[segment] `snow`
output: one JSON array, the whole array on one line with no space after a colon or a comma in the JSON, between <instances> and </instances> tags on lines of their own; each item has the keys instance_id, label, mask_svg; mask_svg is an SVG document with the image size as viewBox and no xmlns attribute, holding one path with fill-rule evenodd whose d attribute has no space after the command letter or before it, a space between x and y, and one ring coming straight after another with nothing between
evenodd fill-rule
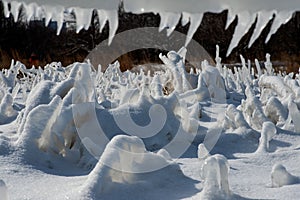
<instances>
[{"instance_id":1,"label":"snow","mask_svg":"<svg viewBox=\"0 0 300 200\"><path fill-rule=\"evenodd\" d=\"M0 193L1 199L6 200L8 200L7 187L4 181L0 179Z\"/></svg>"},{"instance_id":2,"label":"snow","mask_svg":"<svg viewBox=\"0 0 300 200\"><path fill-rule=\"evenodd\" d=\"M255 152L260 153L264 153L269 151L269 144L272 139L277 132L275 125L271 122L264 122L262 127L261 136L259 141L259 145L257 151Z\"/></svg>"},{"instance_id":3,"label":"snow","mask_svg":"<svg viewBox=\"0 0 300 200\"><path fill-rule=\"evenodd\" d=\"M170 51L165 55L158 55L163 63L153 75L145 71L133 72L129 71L121 72L119 62L111 63L103 73L100 68L96 69L88 61L84 63L74 63L67 67L62 67L60 63L52 63L42 68L27 69L19 62L12 62L10 69L1 71L0 108L1 113L0 138L0 195L4 199L7 192L10 199L140 199L297 199L300 186L299 147L299 80L288 75L275 73L272 66L270 55L266 56L265 69L261 69L257 60L258 75L251 71L250 64L241 56L242 67L231 70L222 65L217 46L216 65L203 61L200 68L189 74L185 70L185 59L187 50L184 46L178 52ZM114 21L115 17L105 18Z\"/></svg>"},{"instance_id":4,"label":"snow","mask_svg":"<svg viewBox=\"0 0 300 200\"><path fill-rule=\"evenodd\" d=\"M290 174L283 165L279 164L277 164L273 166L271 174L272 184L273 187L281 187L287 185L296 184L300 182L300 179L297 177Z\"/></svg>"}]
</instances>

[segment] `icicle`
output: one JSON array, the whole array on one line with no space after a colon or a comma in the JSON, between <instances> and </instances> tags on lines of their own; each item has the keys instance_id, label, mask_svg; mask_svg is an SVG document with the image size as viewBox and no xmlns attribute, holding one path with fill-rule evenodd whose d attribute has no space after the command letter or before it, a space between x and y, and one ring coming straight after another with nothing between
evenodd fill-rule
<instances>
[{"instance_id":1,"label":"icicle","mask_svg":"<svg viewBox=\"0 0 300 200\"><path fill-rule=\"evenodd\" d=\"M190 20L190 14L186 12L182 12L182 14L181 25L184 26L188 24Z\"/></svg>"},{"instance_id":2,"label":"icicle","mask_svg":"<svg viewBox=\"0 0 300 200\"><path fill-rule=\"evenodd\" d=\"M42 19L41 18L41 7L40 7L35 3L31 3L27 5L25 4L23 4L24 7L26 11L26 20L28 24L32 18Z\"/></svg>"},{"instance_id":3,"label":"icicle","mask_svg":"<svg viewBox=\"0 0 300 200\"><path fill-rule=\"evenodd\" d=\"M277 31L280 27L281 25L286 23L291 19L294 12L295 11L281 11L277 13L276 14L274 21L273 21L271 29L265 41L265 43L268 43L272 35L277 32Z\"/></svg>"},{"instance_id":4,"label":"icicle","mask_svg":"<svg viewBox=\"0 0 300 200\"><path fill-rule=\"evenodd\" d=\"M203 17L203 13L199 13L195 14L190 14L190 26L188 31L186 40L185 45L186 47L192 39L194 34L197 30L201 23Z\"/></svg>"},{"instance_id":5,"label":"icicle","mask_svg":"<svg viewBox=\"0 0 300 200\"><path fill-rule=\"evenodd\" d=\"M19 10L22 4L22 3L14 1L12 1L11 4L11 8L10 12L12 13L14 20L15 24L18 20L19 14Z\"/></svg>"},{"instance_id":6,"label":"icicle","mask_svg":"<svg viewBox=\"0 0 300 200\"><path fill-rule=\"evenodd\" d=\"M249 31L249 29L254 22L255 18L256 15L254 14L249 13L248 11L244 11L244 12L238 14L238 23L236 27L229 47L227 52L227 56L229 56L232 51L239 43L239 42L244 35Z\"/></svg>"},{"instance_id":7,"label":"icicle","mask_svg":"<svg viewBox=\"0 0 300 200\"><path fill-rule=\"evenodd\" d=\"M167 28L167 36L170 36L171 34L175 29L181 16L179 13L163 12L161 12L159 13L160 17L160 22L159 31L160 33L163 29Z\"/></svg>"},{"instance_id":8,"label":"icicle","mask_svg":"<svg viewBox=\"0 0 300 200\"><path fill-rule=\"evenodd\" d=\"M235 15L231 10L228 10L227 18L225 30L227 30L232 22L233 22L236 17L236 13Z\"/></svg>"},{"instance_id":9,"label":"icicle","mask_svg":"<svg viewBox=\"0 0 300 200\"><path fill-rule=\"evenodd\" d=\"M8 2L4 1L3 2L2 0L3 4L4 9L3 7L4 11L4 15L7 19L10 15L10 12L8 8Z\"/></svg>"},{"instance_id":10,"label":"icicle","mask_svg":"<svg viewBox=\"0 0 300 200\"><path fill-rule=\"evenodd\" d=\"M57 35L59 35L63 25L64 17L64 13L63 15L65 8L61 6L55 6L57 7L51 6L45 6L47 5L43 6L43 9L45 13L45 25L47 26L49 23L51 19L57 22Z\"/></svg>"},{"instance_id":11,"label":"icicle","mask_svg":"<svg viewBox=\"0 0 300 200\"><path fill-rule=\"evenodd\" d=\"M76 17L76 33L79 33L81 29L89 30L88 29L90 25L93 11L93 9L87 9L76 7L75 6L74 10Z\"/></svg>"},{"instance_id":12,"label":"icicle","mask_svg":"<svg viewBox=\"0 0 300 200\"><path fill-rule=\"evenodd\" d=\"M99 18L100 28L99 32L102 33L102 31L108 19L108 17L105 13L105 11L100 9L101 10L97 10L98 16Z\"/></svg>"},{"instance_id":13,"label":"icicle","mask_svg":"<svg viewBox=\"0 0 300 200\"><path fill-rule=\"evenodd\" d=\"M250 41L248 45L248 48L250 48L253 44L259 37L261 33L268 23L272 18L275 11L265 11L265 10L257 13L257 21L255 29L251 37Z\"/></svg>"},{"instance_id":14,"label":"icicle","mask_svg":"<svg viewBox=\"0 0 300 200\"><path fill-rule=\"evenodd\" d=\"M110 11L105 11L106 15L107 13L107 17L109 24L109 32L108 45L110 45L113 39L118 28L118 11L116 10L112 10Z\"/></svg>"}]
</instances>

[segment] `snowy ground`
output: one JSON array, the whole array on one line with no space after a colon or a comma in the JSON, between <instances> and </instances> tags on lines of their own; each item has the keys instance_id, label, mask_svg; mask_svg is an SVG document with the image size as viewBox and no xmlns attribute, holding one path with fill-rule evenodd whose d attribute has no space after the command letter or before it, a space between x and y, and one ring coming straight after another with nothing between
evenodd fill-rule
<instances>
[{"instance_id":1,"label":"snowy ground","mask_svg":"<svg viewBox=\"0 0 300 200\"><path fill-rule=\"evenodd\" d=\"M0 183L0 199L6 200L5 193L11 200L70 199L224 199L299 199L300 183L300 132L298 124L299 120L300 96L299 75L294 80L288 75L274 74L267 56L266 71L257 66L257 75L245 65L233 73L220 65L220 60L216 59L217 65L213 67L204 62L201 69L193 74L183 73L184 66L180 53L170 52L167 57L161 57L166 69L152 77L143 74L121 73L118 64L113 65L104 73L92 71L88 64L76 64L64 69L58 63L50 65L44 70L27 70L19 63L12 65L11 69L2 73L0 78L3 88L0 92L1 101L0 110L0 178L6 186ZM113 139L110 143L97 143L97 137L92 133L99 131L93 123L93 115L108 139ZM155 128L151 127L151 116L164 120L164 124L155 136L148 136ZM179 158L174 158L177 151L167 148L167 143L174 143L181 147L187 144L188 149L180 154ZM216 145L211 145L208 135L215 129L220 131ZM127 110L135 125L122 127L128 118ZM205 155L205 150L197 147L200 143L210 150L210 155ZM281 164L286 168L287 172L282 169L271 170L277 164ZM88 103L96 100L96 106L91 108ZM23 72L24 77L20 79L15 76ZM160 149L167 149L169 152L156 152ZM155 170L151 169L164 164L168 164ZM116 145L127 152L116 149ZM119 133L129 135L118 137ZM161 106L153 108L154 103ZM225 157L215 156L222 153ZM229 182L229 191L225 188ZM142 137L143 141L133 135ZM92 138L87 141L84 136ZM142 153L142 157L134 155ZM145 132L135 133L136 130ZM174 160L169 159L170 154Z\"/></svg>"}]
</instances>

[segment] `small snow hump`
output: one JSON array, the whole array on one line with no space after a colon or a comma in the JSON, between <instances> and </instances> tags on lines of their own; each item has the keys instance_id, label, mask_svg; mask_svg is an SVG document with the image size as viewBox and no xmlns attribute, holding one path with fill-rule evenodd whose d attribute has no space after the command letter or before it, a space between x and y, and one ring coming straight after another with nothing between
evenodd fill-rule
<instances>
[{"instance_id":1,"label":"small snow hump","mask_svg":"<svg viewBox=\"0 0 300 200\"><path fill-rule=\"evenodd\" d=\"M286 185L290 185L300 183L300 178L292 175L288 172L284 166L280 164L275 164L272 169L271 176L272 186L275 187L281 187Z\"/></svg>"},{"instance_id":2,"label":"small snow hump","mask_svg":"<svg viewBox=\"0 0 300 200\"><path fill-rule=\"evenodd\" d=\"M8 200L7 187L4 181L0 179L0 196L1 200Z\"/></svg>"}]
</instances>

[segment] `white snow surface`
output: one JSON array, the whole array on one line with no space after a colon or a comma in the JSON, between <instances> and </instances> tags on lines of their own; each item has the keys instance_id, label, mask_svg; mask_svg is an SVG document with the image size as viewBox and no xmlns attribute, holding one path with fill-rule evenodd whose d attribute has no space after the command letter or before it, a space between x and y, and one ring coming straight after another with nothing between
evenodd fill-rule
<instances>
[{"instance_id":1,"label":"white snow surface","mask_svg":"<svg viewBox=\"0 0 300 200\"><path fill-rule=\"evenodd\" d=\"M0 128L0 198L6 200L28 199L32 200L99 199L228 199L298 199L300 186L299 182L300 172L300 139L298 123L299 113L299 73L292 80L291 75L275 74L268 56L266 63L267 70L261 70L260 75L252 74L242 58L243 66L232 71L222 66L220 57L216 57L216 66L209 65L205 60L202 64L202 68L191 74L185 72L184 56L186 51L183 47L179 52L171 51L166 56L159 55L163 62L163 71L157 72L152 76L145 72L134 73L129 71L121 72L117 62L109 66L105 72L97 71L88 63L75 63L67 67L62 67L60 63L52 63L42 68L26 69L20 62L12 62L11 68L0 72L1 123ZM16 76L22 73L26 76Z\"/></svg>"}]
</instances>

